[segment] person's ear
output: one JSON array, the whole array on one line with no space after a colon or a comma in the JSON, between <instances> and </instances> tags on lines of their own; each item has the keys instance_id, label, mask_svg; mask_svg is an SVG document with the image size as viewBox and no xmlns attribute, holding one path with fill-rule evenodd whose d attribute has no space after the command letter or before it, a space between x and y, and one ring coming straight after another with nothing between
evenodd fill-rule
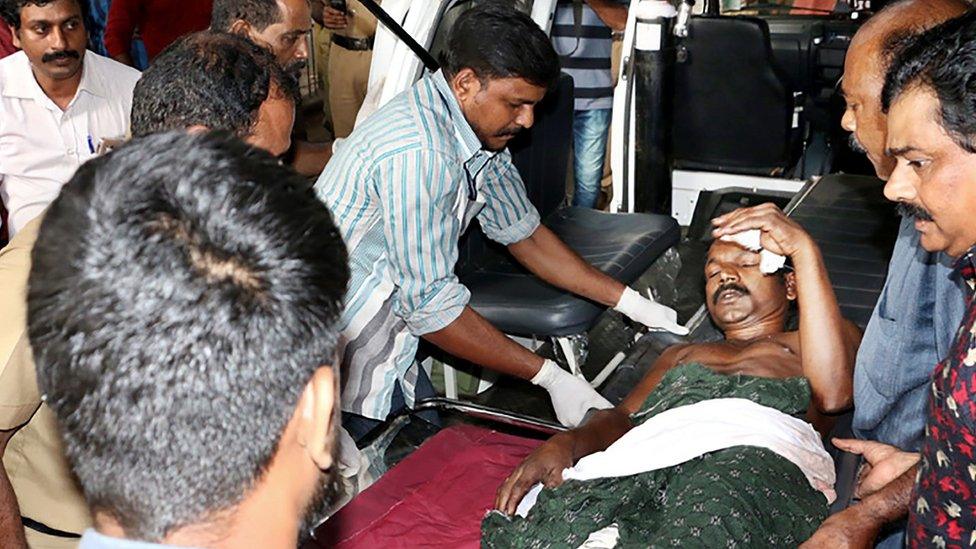
<instances>
[{"instance_id":1,"label":"person's ear","mask_svg":"<svg viewBox=\"0 0 976 549\"><path fill-rule=\"evenodd\" d=\"M469 68L462 68L452 79L450 84L457 97L459 102L464 103L475 96L482 89L482 83L480 79L473 69Z\"/></svg>"},{"instance_id":2,"label":"person's ear","mask_svg":"<svg viewBox=\"0 0 976 549\"><path fill-rule=\"evenodd\" d=\"M20 29L12 29L11 36L12 34L12 45L18 49L23 49L21 42L19 38Z\"/></svg>"},{"instance_id":3,"label":"person's ear","mask_svg":"<svg viewBox=\"0 0 976 549\"><path fill-rule=\"evenodd\" d=\"M251 27L250 23L242 19L235 19L227 31L228 33L237 35L249 39L251 38Z\"/></svg>"},{"instance_id":4,"label":"person's ear","mask_svg":"<svg viewBox=\"0 0 976 549\"><path fill-rule=\"evenodd\" d=\"M796 277L794 272L791 271L784 274L784 282L786 289L787 299L790 301L795 301L797 298L797 292Z\"/></svg>"},{"instance_id":5,"label":"person's ear","mask_svg":"<svg viewBox=\"0 0 976 549\"><path fill-rule=\"evenodd\" d=\"M334 447L338 442L335 432L339 420L336 405L338 390L338 383L333 368L329 366L322 366L317 369L306 386L299 403L301 411L299 430L299 443L319 469L325 471L334 466Z\"/></svg>"}]
</instances>

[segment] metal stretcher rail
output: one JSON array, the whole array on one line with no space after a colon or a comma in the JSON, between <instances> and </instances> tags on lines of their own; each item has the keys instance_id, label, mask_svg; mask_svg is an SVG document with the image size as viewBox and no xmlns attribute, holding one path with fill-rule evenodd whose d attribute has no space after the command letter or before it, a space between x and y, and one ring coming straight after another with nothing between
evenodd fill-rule
<instances>
[{"instance_id":1,"label":"metal stretcher rail","mask_svg":"<svg viewBox=\"0 0 976 549\"><path fill-rule=\"evenodd\" d=\"M466 416L496 422L510 426L534 431L549 435L568 430L564 426L551 422L487 406L440 397L430 397L417 402L413 412L428 410L447 411L460 413Z\"/></svg>"}]
</instances>

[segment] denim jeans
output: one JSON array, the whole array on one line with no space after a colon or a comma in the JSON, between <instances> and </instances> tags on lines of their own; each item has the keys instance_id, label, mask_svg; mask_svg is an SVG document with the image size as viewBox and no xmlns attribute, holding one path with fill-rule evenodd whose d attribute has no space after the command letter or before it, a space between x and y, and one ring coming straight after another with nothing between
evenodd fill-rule
<instances>
[{"instance_id":1,"label":"denim jeans","mask_svg":"<svg viewBox=\"0 0 976 549\"><path fill-rule=\"evenodd\" d=\"M609 131L612 109L574 110L573 132L574 142L574 177L575 185L573 205L594 208L599 195Z\"/></svg>"}]
</instances>

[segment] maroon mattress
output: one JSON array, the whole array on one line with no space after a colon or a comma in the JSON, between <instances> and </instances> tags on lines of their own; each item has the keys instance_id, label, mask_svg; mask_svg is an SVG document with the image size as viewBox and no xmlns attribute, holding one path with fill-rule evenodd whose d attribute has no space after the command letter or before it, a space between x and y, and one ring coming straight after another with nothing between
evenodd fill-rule
<instances>
[{"instance_id":1,"label":"maroon mattress","mask_svg":"<svg viewBox=\"0 0 976 549\"><path fill-rule=\"evenodd\" d=\"M459 424L442 430L352 501L315 531L315 540L305 547L371 548L406 547L478 547L480 542L480 522L486 511L492 508L497 488L507 476L541 441L513 436L482 428Z\"/></svg>"}]
</instances>

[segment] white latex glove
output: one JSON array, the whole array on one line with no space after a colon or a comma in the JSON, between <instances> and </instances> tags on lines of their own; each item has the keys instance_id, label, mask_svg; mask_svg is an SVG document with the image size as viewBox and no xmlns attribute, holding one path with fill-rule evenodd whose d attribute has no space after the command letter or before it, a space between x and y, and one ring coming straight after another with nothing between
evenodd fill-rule
<instances>
[{"instance_id":1,"label":"white latex glove","mask_svg":"<svg viewBox=\"0 0 976 549\"><path fill-rule=\"evenodd\" d=\"M672 309L642 296L630 287L626 287L620 299L614 309L631 319L653 329L663 329L678 335L687 335L689 330L677 323L677 313Z\"/></svg>"},{"instance_id":2,"label":"white latex glove","mask_svg":"<svg viewBox=\"0 0 976 549\"><path fill-rule=\"evenodd\" d=\"M575 427L581 422L588 411L594 408L601 409L613 408L612 404L599 394L584 380L569 373L558 366L554 361L547 359L540 370L530 381L534 384L544 388L550 395L559 422L568 427Z\"/></svg>"}]
</instances>

